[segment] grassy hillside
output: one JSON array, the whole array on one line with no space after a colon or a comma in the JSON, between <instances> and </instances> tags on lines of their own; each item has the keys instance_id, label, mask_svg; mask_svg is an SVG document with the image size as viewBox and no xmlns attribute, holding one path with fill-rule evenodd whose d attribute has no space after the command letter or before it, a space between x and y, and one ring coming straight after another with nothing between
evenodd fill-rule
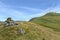
<instances>
[{"instance_id":1,"label":"grassy hillside","mask_svg":"<svg viewBox=\"0 0 60 40\"><path fill-rule=\"evenodd\" d=\"M6 27L7 28L0 27L0 40L59 40L60 38L60 33L56 32L51 29L41 26L31 22L22 22L18 23L20 25L16 26ZM19 34L18 31L19 28L23 28L21 29L25 30L25 34L23 35ZM17 35L17 33L18 33L18 34Z\"/></svg>"},{"instance_id":2,"label":"grassy hillside","mask_svg":"<svg viewBox=\"0 0 60 40\"><path fill-rule=\"evenodd\" d=\"M50 12L45 15L41 17L34 18L29 21L31 21L35 23L39 24L45 27L48 27L54 29L55 31L59 31L60 33L60 13Z\"/></svg>"}]
</instances>

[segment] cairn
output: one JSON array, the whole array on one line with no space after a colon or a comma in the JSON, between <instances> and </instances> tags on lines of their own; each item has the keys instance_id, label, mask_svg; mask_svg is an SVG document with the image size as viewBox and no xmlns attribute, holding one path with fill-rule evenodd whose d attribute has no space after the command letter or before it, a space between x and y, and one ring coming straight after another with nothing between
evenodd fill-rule
<instances>
[{"instance_id":1,"label":"cairn","mask_svg":"<svg viewBox=\"0 0 60 40\"><path fill-rule=\"evenodd\" d=\"M4 23L4 27L13 26L13 25L17 25L19 24L15 23L10 17L8 18L7 19Z\"/></svg>"}]
</instances>

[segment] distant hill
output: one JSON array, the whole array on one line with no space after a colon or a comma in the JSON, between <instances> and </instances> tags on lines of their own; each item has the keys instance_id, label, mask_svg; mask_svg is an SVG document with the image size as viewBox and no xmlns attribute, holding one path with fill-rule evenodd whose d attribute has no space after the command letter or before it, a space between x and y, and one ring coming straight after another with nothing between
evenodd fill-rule
<instances>
[{"instance_id":1,"label":"distant hill","mask_svg":"<svg viewBox=\"0 0 60 40\"><path fill-rule=\"evenodd\" d=\"M36 23L45 27L51 28L56 31L59 31L60 33L60 13L52 12L50 12L45 15L41 17L33 18L29 21L32 22Z\"/></svg>"}]
</instances>

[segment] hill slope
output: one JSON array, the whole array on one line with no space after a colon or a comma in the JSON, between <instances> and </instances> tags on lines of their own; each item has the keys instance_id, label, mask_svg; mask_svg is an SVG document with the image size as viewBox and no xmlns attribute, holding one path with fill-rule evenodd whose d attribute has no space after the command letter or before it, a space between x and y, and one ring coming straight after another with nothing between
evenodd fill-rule
<instances>
[{"instance_id":1,"label":"hill slope","mask_svg":"<svg viewBox=\"0 0 60 40\"><path fill-rule=\"evenodd\" d=\"M59 33L54 31L51 29L41 26L31 22L20 22L18 26L13 26L4 28L0 28L0 40L59 40L60 38L60 31ZM20 28L23 28L21 29L25 30L25 34L24 35L18 34L17 36L17 32L19 32L16 30Z\"/></svg>"},{"instance_id":2,"label":"hill slope","mask_svg":"<svg viewBox=\"0 0 60 40\"><path fill-rule=\"evenodd\" d=\"M52 28L53 30L58 31L60 32L60 13L50 12L45 15L41 17L34 18L30 20L32 22L42 25L42 26Z\"/></svg>"}]
</instances>

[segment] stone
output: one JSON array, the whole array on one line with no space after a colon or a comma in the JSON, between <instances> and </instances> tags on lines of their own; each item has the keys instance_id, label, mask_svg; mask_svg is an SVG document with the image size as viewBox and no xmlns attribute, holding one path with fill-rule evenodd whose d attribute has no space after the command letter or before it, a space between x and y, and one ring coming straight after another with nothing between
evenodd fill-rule
<instances>
[{"instance_id":1,"label":"stone","mask_svg":"<svg viewBox=\"0 0 60 40\"><path fill-rule=\"evenodd\" d=\"M25 33L25 31L21 28L17 30L19 31L18 32L22 35L26 34Z\"/></svg>"}]
</instances>

